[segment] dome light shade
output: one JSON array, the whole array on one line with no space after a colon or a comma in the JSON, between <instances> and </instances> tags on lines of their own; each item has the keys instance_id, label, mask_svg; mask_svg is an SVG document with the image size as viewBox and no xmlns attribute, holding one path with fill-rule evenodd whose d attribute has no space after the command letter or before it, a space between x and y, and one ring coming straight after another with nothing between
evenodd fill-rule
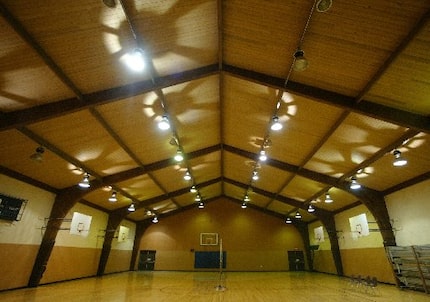
<instances>
[{"instance_id":1,"label":"dome light shade","mask_svg":"<svg viewBox=\"0 0 430 302\"><path fill-rule=\"evenodd\" d=\"M184 159L182 152L178 149L176 155L174 157L175 161L180 162Z\"/></svg>"},{"instance_id":2,"label":"dome light shade","mask_svg":"<svg viewBox=\"0 0 430 302\"><path fill-rule=\"evenodd\" d=\"M139 48L135 48L132 53L126 54L124 57L126 65L132 70L138 72L143 71L145 67L145 62L143 50Z\"/></svg>"},{"instance_id":3,"label":"dome light shade","mask_svg":"<svg viewBox=\"0 0 430 302\"><path fill-rule=\"evenodd\" d=\"M162 130L166 130L170 129L170 123L168 119L167 115L163 115L163 116L161 120L158 124L159 129Z\"/></svg>"},{"instance_id":4,"label":"dome light shade","mask_svg":"<svg viewBox=\"0 0 430 302\"><path fill-rule=\"evenodd\" d=\"M352 177L351 178L350 189L355 190L360 189L361 187L361 185L357 182L357 178L354 176Z\"/></svg>"},{"instance_id":5,"label":"dome light shade","mask_svg":"<svg viewBox=\"0 0 430 302\"><path fill-rule=\"evenodd\" d=\"M297 211L295 217L297 219L301 219L302 217L299 211Z\"/></svg>"},{"instance_id":6,"label":"dome light shade","mask_svg":"<svg viewBox=\"0 0 430 302\"><path fill-rule=\"evenodd\" d=\"M394 157L393 166L399 167L404 166L407 164L407 160L404 158L402 156L400 151L396 149L393 153Z\"/></svg>"},{"instance_id":7,"label":"dome light shade","mask_svg":"<svg viewBox=\"0 0 430 302\"><path fill-rule=\"evenodd\" d=\"M130 212L134 212L136 209L134 203L133 203L128 207L128 211Z\"/></svg>"},{"instance_id":8,"label":"dome light shade","mask_svg":"<svg viewBox=\"0 0 430 302\"><path fill-rule=\"evenodd\" d=\"M198 208L201 209L205 208L204 207L204 203L203 202L199 202L198 204Z\"/></svg>"},{"instance_id":9,"label":"dome light shade","mask_svg":"<svg viewBox=\"0 0 430 302\"><path fill-rule=\"evenodd\" d=\"M271 129L275 131L278 131L282 129L283 127L282 123L279 122L279 120L278 116L274 116L272 119Z\"/></svg>"},{"instance_id":10,"label":"dome light shade","mask_svg":"<svg viewBox=\"0 0 430 302\"><path fill-rule=\"evenodd\" d=\"M315 208L311 205L309 205L308 208L307 212L308 211L310 213L311 213L315 212Z\"/></svg>"},{"instance_id":11,"label":"dome light shade","mask_svg":"<svg viewBox=\"0 0 430 302\"><path fill-rule=\"evenodd\" d=\"M332 203L333 201L333 200L328 192L327 192L325 196L325 203Z\"/></svg>"},{"instance_id":12,"label":"dome light shade","mask_svg":"<svg viewBox=\"0 0 430 302\"><path fill-rule=\"evenodd\" d=\"M110 196L108 200L110 201L108 202L117 202L117 192L115 191L113 191L111 196Z\"/></svg>"},{"instance_id":13,"label":"dome light shade","mask_svg":"<svg viewBox=\"0 0 430 302\"><path fill-rule=\"evenodd\" d=\"M289 217L287 217L285 221L286 224L291 224L292 222L291 218Z\"/></svg>"},{"instance_id":14,"label":"dome light shade","mask_svg":"<svg viewBox=\"0 0 430 302\"><path fill-rule=\"evenodd\" d=\"M304 56L304 51L299 49L295 52L294 57L295 59L293 67L295 71L303 71L307 68L309 64L307 60Z\"/></svg>"},{"instance_id":15,"label":"dome light shade","mask_svg":"<svg viewBox=\"0 0 430 302\"><path fill-rule=\"evenodd\" d=\"M79 184L78 183L79 187L84 188L88 188L90 187L89 174L85 172L83 178Z\"/></svg>"},{"instance_id":16,"label":"dome light shade","mask_svg":"<svg viewBox=\"0 0 430 302\"><path fill-rule=\"evenodd\" d=\"M262 150L260 151L259 160L261 161L265 161L267 160L267 156L264 150Z\"/></svg>"}]
</instances>

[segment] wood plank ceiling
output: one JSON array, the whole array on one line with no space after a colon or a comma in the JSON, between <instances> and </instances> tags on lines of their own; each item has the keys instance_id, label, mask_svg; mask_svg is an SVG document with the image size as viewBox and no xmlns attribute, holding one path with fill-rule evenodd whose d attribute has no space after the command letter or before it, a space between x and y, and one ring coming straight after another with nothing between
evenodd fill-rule
<instances>
[{"instance_id":1,"label":"wood plank ceiling","mask_svg":"<svg viewBox=\"0 0 430 302\"><path fill-rule=\"evenodd\" d=\"M293 216L298 209L306 222L316 218L305 211L310 203L319 211L338 212L360 202L359 196L345 186L355 174L363 187L385 195L430 177L430 1L352 0L333 0L329 11L319 12L313 1L218 1L212 0L166 1L63 1L2 0L0 4L1 15L0 72L0 172L57 193L78 184L85 172L104 183L105 187L88 191L83 201L108 212L123 209L134 203L138 209L127 217L138 222L156 215L170 215L197 205L195 198L199 193L203 202L214 202L223 195L240 207L246 195L250 198L247 205L280 217ZM132 72L124 63L128 53L137 47L143 49L147 68L141 72ZM293 69L297 49L303 50L309 64L305 71ZM395 148L409 161L406 167L393 167L392 162ZM171 129L162 132L157 126L164 114L169 118ZM42 162L29 159L38 147L44 147ZM275 115L284 127L277 132L269 128ZM179 164L172 159L179 149L186 158ZM107 201L113 190L117 192L118 202ZM258 159L259 151L265 151L268 158L265 162ZM324 202L327 191L334 203ZM186 181L183 177L187 170L193 179ZM192 185L197 187L197 193L189 192ZM254 173L258 173L258 180L251 179Z\"/></svg>"}]
</instances>

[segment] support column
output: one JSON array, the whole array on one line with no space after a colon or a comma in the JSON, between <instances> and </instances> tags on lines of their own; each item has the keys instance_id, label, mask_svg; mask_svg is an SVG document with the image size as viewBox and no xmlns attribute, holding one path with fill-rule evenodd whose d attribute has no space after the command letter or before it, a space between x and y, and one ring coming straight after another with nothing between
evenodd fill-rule
<instances>
[{"instance_id":1,"label":"support column","mask_svg":"<svg viewBox=\"0 0 430 302\"><path fill-rule=\"evenodd\" d=\"M130 264L129 269L132 270L130 271L135 270L135 266L138 254L140 248L141 240L144 234L147 229L151 224L151 222L147 220L136 225L136 232L134 242L131 260L130 259Z\"/></svg>"},{"instance_id":2,"label":"support column","mask_svg":"<svg viewBox=\"0 0 430 302\"><path fill-rule=\"evenodd\" d=\"M57 234L66 215L77 202L86 194L100 187L101 183L96 181L91 183L91 189L83 190L76 186L70 187L63 190L57 195L49 217L49 219L33 267L28 283L28 287L37 287L39 284L44 272L45 272L48 261L54 247Z\"/></svg>"},{"instance_id":3,"label":"support column","mask_svg":"<svg viewBox=\"0 0 430 302\"><path fill-rule=\"evenodd\" d=\"M339 276L343 276L343 268L340 250L335 223L334 216L332 215L328 216L327 215L320 217L320 219L326 229L329 236L331 247L332 254L337 273Z\"/></svg>"},{"instance_id":4,"label":"support column","mask_svg":"<svg viewBox=\"0 0 430 302\"><path fill-rule=\"evenodd\" d=\"M308 266L310 271L313 271L313 260L311 256L310 243L308 227L308 225L304 223L300 223L298 222L294 224L300 233L303 241L306 254L306 257L308 262Z\"/></svg>"},{"instance_id":5,"label":"support column","mask_svg":"<svg viewBox=\"0 0 430 302\"><path fill-rule=\"evenodd\" d=\"M105 235L102 249L101 253L97 272L97 276L102 276L104 273L108 259L110 254L112 242L116 231L122 220L126 217L128 213L128 209L120 209L120 210L113 212L109 215L108 223L107 223Z\"/></svg>"}]
</instances>

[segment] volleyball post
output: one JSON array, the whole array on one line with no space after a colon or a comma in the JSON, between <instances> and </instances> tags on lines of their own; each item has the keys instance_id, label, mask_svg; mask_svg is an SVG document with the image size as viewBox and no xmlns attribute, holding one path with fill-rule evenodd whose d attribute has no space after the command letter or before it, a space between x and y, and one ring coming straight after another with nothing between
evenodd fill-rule
<instances>
[{"instance_id":1,"label":"volleyball post","mask_svg":"<svg viewBox=\"0 0 430 302\"><path fill-rule=\"evenodd\" d=\"M223 254L222 239L220 239L220 243L219 260L219 281L217 286L215 287L216 291L225 291L226 289L226 287L222 285L223 277Z\"/></svg>"}]
</instances>

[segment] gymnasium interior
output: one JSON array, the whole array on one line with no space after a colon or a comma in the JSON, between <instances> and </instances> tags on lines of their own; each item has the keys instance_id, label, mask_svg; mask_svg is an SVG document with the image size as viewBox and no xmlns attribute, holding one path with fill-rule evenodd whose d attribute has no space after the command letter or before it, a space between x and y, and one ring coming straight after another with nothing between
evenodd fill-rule
<instances>
[{"instance_id":1,"label":"gymnasium interior","mask_svg":"<svg viewBox=\"0 0 430 302\"><path fill-rule=\"evenodd\" d=\"M400 301L424 301L430 297L430 42L430 0L305 0L301 1L223 0L106 0L44 1L0 0L0 34L0 196L0 301L137 301L146 295L153 301L276 301L292 295L299 301Z\"/></svg>"}]
</instances>

